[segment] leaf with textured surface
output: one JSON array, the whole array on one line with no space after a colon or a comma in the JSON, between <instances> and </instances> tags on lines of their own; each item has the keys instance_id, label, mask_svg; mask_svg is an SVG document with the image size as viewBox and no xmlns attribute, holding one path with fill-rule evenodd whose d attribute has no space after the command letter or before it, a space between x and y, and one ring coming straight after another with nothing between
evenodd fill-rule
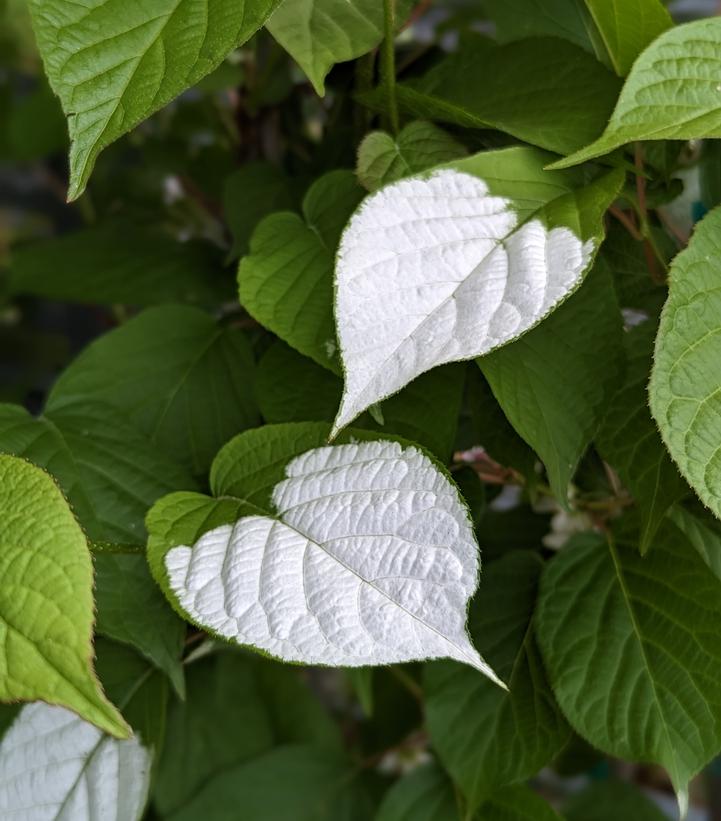
<instances>
[{"instance_id":1,"label":"leaf with textured surface","mask_svg":"<svg viewBox=\"0 0 721 821\"><path fill-rule=\"evenodd\" d=\"M182 697L185 689L183 667L181 660L185 630L184 624L173 613L150 575L145 558L141 555L99 554L94 555L95 575L95 598L97 611L96 632L134 647L168 676L176 690Z\"/></svg>"},{"instance_id":2,"label":"leaf with textured surface","mask_svg":"<svg viewBox=\"0 0 721 821\"><path fill-rule=\"evenodd\" d=\"M636 786L619 780L612 779L593 783L566 801L563 807L564 818L568 821L616 821L620 818L628 818L637 821L667 821L668 816Z\"/></svg>"},{"instance_id":3,"label":"leaf with textured surface","mask_svg":"<svg viewBox=\"0 0 721 821\"><path fill-rule=\"evenodd\" d=\"M502 787L527 779L556 756L568 740L570 732L556 704L545 674L531 626L542 563L539 557L529 552L513 551L486 567L478 593L472 603L469 624L473 638L483 655L509 685L509 692L504 692L476 673L451 662L439 662L427 666L424 685L428 732L440 759L473 808Z\"/></svg>"},{"instance_id":4,"label":"leaf with textured surface","mask_svg":"<svg viewBox=\"0 0 721 821\"><path fill-rule=\"evenodd\" d=\"M119 410L90 398L77 397L46 413L45 418L59 430L75 460L84 490L93 507L95 519L89 522L88 530L94 540L134 544L142 544L145 539L143 520L149 506L162 495L181 489L195 489L196 483L189 470L169 456L145 435L130 424Z\"/></svg>"},{"instance_id":5,"label":"leaf with textured surface","mask_svg":"<svg viewBox=\"0 0 721 821\"><path fill-rule=\"evenodd\" d=\"M635 545L607 543L601 535L587 534L569 543L547 566L542 577L536 632L553 690L566 717L580 735L607 754L626 759L658 763L667 769L683 807L688 782L721 748L721 695L717 684L721 675L721 640L715 627L721 618L721 583L671 523L659 530L651 550L642 558Z\"/></svg>"},{"instance_id":6,"label":"leaf with textured surface","mask_svg":"<svg viewBox=\"0 0 721 821\"><path fill-rule=\"evenodd\" d=\"M404 127L396 137L381 131L372 132L365 137L359 146L356 173L361 184L369 191L373 191L389 183L467 154L465 147L443 130L429 122L415 121Z\"/></svg>"},{"instance_id":7,"label":"leaf with textured surface","mask_svg":"<svg viewBox=\"0 0 721 821\"><path fill-rule=\"evenodd\" d=\"M238 273L240 302L255 319L301 353L310 357L324 367L339 373L336 337L333 319L333 271L338 241L344 226L362 198L363 192L352 172L339 170L324 175L311 186L303 201L303 217L291 212L282 212L268 216L259 224L252 236L250 253L241 260Z\"/></svg>"},{"instance_id":8,"label":"leaf with textured surface","mask_svg":"<svg viewBox=\"0 0 721 821\"><path fill-rule=\"evenodd\" d=\"M660 0L585 0L585 4L590 12L605 46L616 73L622 76L628 74L637 56L661 34L673 26L673 21L668 11Z\"/></svg>"},{"instance_id":9,"label":"leaf with textured surface","mask_svg":"<svg viewBox=\"0 0 721 821\"><path fill-rule=\"evenodd\" d=\"M354 427L401 436L426 448L444 462L449 459L454 443L463 391L465 368L461 363L434 370L417 378L396 395L387 399L381 406L383 425L366 413L354 422ZM342 393L342 380L338 377L279 341L269 349L258 364L256 387L256 397L264 419L270 423L276 423L314 420L333 421Z\"/></svg>"},{"instance_id":10,"label":"leaf with textured surface","mask_svg":"<svg viewBox=\"0 0 721 821\"><path fill-rule=\"evenodd\" d=\"M655 323L648 321L625 334L626 366L624 382L609 404L606 416L596 437L596 445L601 455L616 471L635 499L640 518L641 533L639 546L643 554L652 543L655 534L669 508L688 492L688 488L665 449L647 406L646 387L651 367L653 342L656 330Z\"/></svg>"},{"instance_id":11,"label":"leaf with textured surface","mask_svg":"<svg viewBox=\"0 0 721 821\"><path fill-rule=\"evenodd\" d=\"M187 672L188 691L186 701L175 700L170 709L166 741L160 763L154 797L156 808L166 817L184 806L218 773L262 755L280 743L308 743L333 752L340 750L340 739L332 720L301 680L296 669L282 666L252 654L222 652L189 665Z\"/></svg>"},{"instance_id":12,"label":"leaf with textured surface","mask_svg":"<svg viewBox=\"0 0 721 821\"><path fill-rule=\"evenodd\" d=\"M18 405L0 404L0 451L23 458L46 470L54 477L81 524L92 537L100 536L95 528L96 517L93 504L87 494L74 456L59 429L49 420L43 417L35 418L24 408Z\"/></svg>"},{"instance_id":13,"label":"leaf with textured surface","mask_svg":"<svg viewBox=\"0 0 721 821\"><path fill-rule=\"evenodd\" d=\"M70 154L71 178L69 198L74 199L83 192L97 157L103 149L213 70L233 50L260 28L277 5L276 0L196 0L178 3L174 0L158 0L151 5L120 0L90 0L82 4L69 0L30 0L33 25L47 74L68 118L72 144Z\"/></svg>"},{"instance_id":14,"label":"leaf with textured surface","mask_svg":"<svg viewBox=\"0 0 721 821\"><path fill-rule=\"evenodd\" d=\"M278 42L299 64L310 80L318 94L322 96L325 92L324 83L326 76L335 63L348 61L369 52L380 43L384 36L383 5L376 0L286 0L267 22L267 28ZM411 0L398 0L396 13L400 20L412 5Z\"/></svg>"},{"instance_id":15,"label":"leaf with textured surface","mask_svg":"<svg viewBox=\"0 0 721 821\"><path fill-rule=\"evenodd\" d=\"M228 821L229 808L242 807L243 818L269 821L366 821L373 816L372 801L357 778L352 777L352 765L341 756L310 745L288 744L277 748L251 761L243 763L218 774L186 806L171 816L171 821Z\"/></svg>"},{"instance_id":16,"label":"leaf with textured surface","mask_svg":"<svg viewBox=\"0 0 721 821\"><path fill-rule=\"evenodd\" d=\"M71 402L52 415L34 418L20 406L0 405L0 450L26 459L50 472L58 483L88 536L95 541L111 541L138 545L145 541L143 520L149 506L158 498L174 490L195 488L195 481L187 470L162 454L148 439L127 424L125 419L110 406L90 401Z\"/></svg>"},{"instance_id":17,"label":"leaf with textured surface","mask_svg":"<svg viewBox=\"0 0 721 821\"><path fill-rule=\"evenodd\" d=\"M721 250L721 207L711 211L697 227L686 249L675 258L669 273L669 296L663 310L656 340L654 361L649 388L650 407L666 446L681 472L702 500L717 516L721 517L721 379L718 366L721 355L721 292L719 288L717 259Z\"/></svg>"},{"instance_id":18,"label":"leaf with textured surface","mask_svg":"<svg viewBox=\"0 0 721 821\"><path fill-rule=\"evenodd\" d=\"M721 137L721 110L719 106L719 72L721 64L717 46L721 32L721 18L710 18L674 27L657 38L636 60L619 97L616 107L604 132L596 141L554 164L558 168L567 167L605 154L627 143L640 140L687 139Z\"/></svg>"},{"instance_id":19,"label":"leaf with textured surface","mask_svg":"<svg viewBox=\"0 0 721 821\"><path fill-rule=\"evenodd\" d=\"M105 735L98 729L64 708L40 703L25 706L0 744L0 812L3 816L29 821L103 821L111 817L117 821L139 821L143 813L150 779L151 754L134 738L119 740Z\"/></svg>"},{"instance_id":20,"label":"leaf with textured surface","mask_svg":"<svg viewBox=\"0 0 721 821\"><path fill-rule=\"evenodd\" d=\"M127 221L114 220L57 238L24 246L13 252L9 282L11 292L73 302L110 304L119 303L142 306L165 302L185 302L213 306L232 295L232 283L223 273L219 253L211 245L197 241L180 243L163 232ZM128 236L132 236L132 243L128 243Z\"/></svg>"},{"instance_id":21,"label":"leaf with textured surface","mask_svg":"<svg viewBox=\"0 0 721 821\"><path fill-rule=\"evenodd\" d=\"M282 659L354 667L438 656L457 658L494 676L470 643L465 628L465 606L477 583L478 549L458 492L434 464L417 449L382 440L309 449L328 431L327 425L273 425L235 438L218 456L211 472L211 487L222 499L212 500L199 495L175 494L158 503L148 515L150 564L156 579L173 602L195 622L230 640L256 646Z\"/></svg>"},{"instance_id":22,"label":"leaf with textured surface","mask_svg":"<svg viewBox=\"0 0 721 821\"><path fill-rule=\"evenodd\" d=\"M93 613L92 588L92 565L84 535L57 486L44 471L16 457L0 455L0 579L0 668L4 671L0 681L0 698L4 700L42 700L66 706L104 730L118 736L127 735L127 726L112 704L103 695L91 666Z\"/></svg>"},{"instance_id":23,"label":"leaf with textured surface","mask_svg":"<svg viewBox=\"0 0 721 821\"><path fill-rule=\"evenodd\" d=\"M619 80L606 68L580 48L557 38L534 38L502 47L479 36L469 39L459 52L448 57L419 80L397 85L398 104L415 117L452 123L468 128L497 129L538 147L563 154L587 144L607 123L620 89ZM360 98L375 108L383 108L386 103L384 92L380 89Z\"/></svg>"},{"instance_id":24,"label":"leaf with textured surface","mask_svg":"<svg viewBox=\"0 0 721 821\"><path fill-rule=\"evenodd\" d=\"M596 432L619 381L623 359L623 328L610 274L606 266L598 263L578 291L545 321L518 340L477 360L505 414L516 430L538 454L545 465L551 486L557 499L566 505L569 484L581 458Z\"/></svg>"},{"instance_id":25,"label":"leaf with textured surface","mask_svg":"<svg viewBox=\"0 0 721 821\"><path fill-rule=\"evenodd\" d=\"M204 473L217 450L232 436L258 422L258 412L253 397L254 364L249 341L239 329L221 326L210 316L196 308L180 306L163 306L146 310L121 326L91 343L63 373L51 391L45 408L52 419L67 403L103 402L126 416L127 423L135 427L163 452L187 465L197 474Z\"/></svg>"},{"instance_id":26,"label":"leaf with textured surface","mask_svg":"<svg viewBox=\"0 0 721 821\"><path fill-rule=\"evenodd\" d=\"M436 366L483 355L523 334L545 317L579 286L603 235L601 216L616 194L622 178L615 172L577 190L572 177L548 176L541 169L546 155L521 148L482 153L439 168L427 175L404 179L370 195L352 218L341 239L336 270L336 320L345 376L344 394L334 428L335 433L375 403L397 392L414 378Z\"/></svg>"},{"instance_id":27,"label":"leaf with textured surface","mask_svg":"<svg viewBox=\"0 0 721 821\"><path fill-rule=\"evenodd\" d=\"M471 644L465 629L465 609L478 581L478 550L468 517L455 488L422 452L389 441L315 448L295 458L285 467L286 478L276 485L271 496L277 516L252 515L205 533L191 546L174 546L163 557L165 575L158 580L194 622L228 639L257 647L284 660L349 667L385 664L421 658L453 657L496 679Z\"/></svg>"}]
</instances>

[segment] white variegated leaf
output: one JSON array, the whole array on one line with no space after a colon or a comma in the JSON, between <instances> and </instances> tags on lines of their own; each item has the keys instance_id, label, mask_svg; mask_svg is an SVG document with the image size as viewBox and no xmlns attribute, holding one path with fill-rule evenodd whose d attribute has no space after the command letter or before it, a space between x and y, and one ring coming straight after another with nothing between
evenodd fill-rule
<instances>
[{"instance_id":1,"label":"white variegated leaf","mask_svg":"<svg viewBox=\"0 0 721 821\"><path fill-rule=\"evenodd\" d=\"M275 486L272 498L278 517L248 516L205 533L193 546L174 547L164 556L169 585L180 604L195 622L229 639L256 646L283 660L350 667L392 663L425 658L450 657L475 667L496 679L471 643L465 628L466 606L478 583L478 549L467 513L452 483L418 449L386 441L324 447L311 450L293 459L286 468L286 478Z\"/></svg>"},{"instance_id":2,"label":"white variegated leaf","mask_svg":"<svg viewBox=\"0 0 721 821\"><path fill-rule=\"evenodd\" d=\"M67 709L37 702L25 706L3 738L0 747L0 818L16 821L137 821L143 813L149 786L151 755L136 738L118 740L105 734Z\"/></svg>"},{"instance_id":3,"label":"white variegated leaf","mask_svg":"<svg viewBox=\"0 0 721 821\"><path fill-rule=\"evenodd\" d=\"M426 177L409 178L390 185L369 196L350 221L341 239L336 270L336 321L346 379L344 394L334 428L335 433L372 405L401 389L418 375L438 365L479 356L511 341L535 325L578 286L594 252L593 240L583 241L564 225L548 229L540 218L520 222L511 199L491 195L483 179L446 167Z\"/></svg>"}]
</instances>

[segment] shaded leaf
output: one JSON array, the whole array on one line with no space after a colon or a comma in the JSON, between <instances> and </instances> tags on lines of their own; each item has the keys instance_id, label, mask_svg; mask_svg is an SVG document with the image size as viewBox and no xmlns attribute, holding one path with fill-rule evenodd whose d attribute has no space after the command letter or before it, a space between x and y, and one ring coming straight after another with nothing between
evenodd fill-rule
<instances>
[{"instance_id":1,"label":"shaded leaf","mask_svg":"<svg viewBox=\"0 0 721 821\"><path fill-rule=\"evenodd\" d=\"M238 275L240 302L255 319L301 353L335 372L339 372L333 307L333 274L337 246L341 231L363 196L363 192L351 171L333 171L316 180L303 200L303 217L291 212L276 213L264 218L252 235L250 253L241 260Z\"/></svg>"},{"instance_id":2,"label":"shaded leaf","mask_svg":"<svg viewBox=\"0 0 721 821\"><path fill-rule=\"evenodd\" d=\"M62 374L51 391L46 407L48 415L54 417L67 403L96 401L110 405L162 451L199 474L205 473L217 449L235 434L257 423L258 413L253 397L254 368L250 344L239 329L219 325L211 316L195 308L179 306L163 306L149 309L91 343Z\"/></svg>"},{"instance_id":3,"label":"shaded leaf","mask_svg":"<svg viewBox=\"0 0 721 821\"><path fill-rule=\"evenodd\" d=\"M536 451L545 465L551 486L557 499L563 504L567 503L569 484L584 453L606 412L609 401L618 386L623 360L622 323L610 275L605 265L598 264L578 291L545 321L518 340L479 359L478 363L504 412L517 431Z\"/></svg>"},{"instance_id":4,"label":"shaded leaf","mask_svg":"<svg viewBox=\"0 0 721 821\"><path fill-rule=\"evenodd\" d=\"M502 787L527 779L556 756L569 738L569 728L559 712L545 675L531 626L542 561L532 553L513 551L486 567L480 588L472 603L469 623L474 640L509 685L506 693L471 670L450 662L435 663L427 666L424 686L429 734L437 754L473 808Z\"/></svg>"}]
</instances>

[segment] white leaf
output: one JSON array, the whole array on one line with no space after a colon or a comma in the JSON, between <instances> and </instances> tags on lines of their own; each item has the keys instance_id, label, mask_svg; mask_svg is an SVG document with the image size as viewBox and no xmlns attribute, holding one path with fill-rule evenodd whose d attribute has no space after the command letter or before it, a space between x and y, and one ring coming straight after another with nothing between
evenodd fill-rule
<instances>
[{"instance_id":1,"label":"white leaf","mask_svg":"<svg viewBox=\"0 0 721 821\"><path fill-rule=\"evenodd\" d=\"M24 707L0 743L0 818L17 821L138 821L144 810L149 784L151 755L136 738L117 740L105 734L67 709L36 702Z\"/></svg>"},{"instance_id":2,"label":"white leaf","mask_svg":"<svg viewBox=\"0 0 721 821\"><path fill-rule=\"evenodd\" d=\"M478 549L469 519L453 485L420 450L385 441L316 448L293 459L286 468L286 479L276 485L272 497L279 517L249 516L206 533L191 547L174 547L164 557L170 586L182 606L195 621L225 637L256 646L284 660L352 667L449 656L495 677L470 642L465 628L466 606L478 583Z\"/></svg>"},{"instance_id":3,"label":"white leaf","mask_svg":"<svg viewBox=\"0 0 721 821\"><path fill-rule=\"evenodd\" d=\"M480 356L528 331L578 286L593 254L593 240L583 243L570 229L560 226L548 230L538 218L519 225L512 200L489 194L487 183L472 175L445 168L425 178L409 178L388 186L368 197L349 223L341 239L336 269L336 321L346 379L342 402L334 427L334 434L373 404L394 393L422 373L438 365Z\"/></svg>"}]
</instances>

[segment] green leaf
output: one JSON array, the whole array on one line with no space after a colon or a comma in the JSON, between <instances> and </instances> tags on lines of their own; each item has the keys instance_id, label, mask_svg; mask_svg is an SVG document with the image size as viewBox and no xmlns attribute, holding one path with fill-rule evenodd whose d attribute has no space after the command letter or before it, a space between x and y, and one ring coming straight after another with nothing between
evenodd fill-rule
<instances>
[{"instance_id":1,"label":"green leaf","mask_svg":"<svg viewBox=\"0 0 721 821\"><path fill-rule=\"evenodd\" d=\"M93 613L92 590L92 565L84 535L56 484L44 471L16 457L0 455L0 576L3 580L0 596L0 699L32 701L41 699L49 703L65 706L111 735L122 738L129 736L129 728L115 708L102 693L91 666Z\"/></svg>"},{"instance_id":2,"label":"green leaf","mask_svg":"<svg viewBox=\"0 0 721 821\"><path fill-rule=\"evenodd\" d=\"M165 302L186 302L213 306L232 296L232 285L223 275L218 252L209 244L196 241L179 243L162 231L125 220L116 219L80 231L42 242L22 246L13 253L10 274L10 292L16 294L28 294L48 299L74 302L107 304L120 303L142 306Z\"/></svg>"},{"instance_id":3,"label":"green leaf","mask_svg":"<svg viewBox=\"0 0 721 821\"><path fill-rule=\"evenodd\" d=\"M110 406L91 401L71 402L52 414L34 418L21 407L0 404L0 451L20 456L45 469L56 479L84 530L92 540L140 545L145 541L144 518L148 508L158 498L175 490L196 488L195 481L187 470L158 451L149 439L128 425L123 417Z\"/></svg>"},{"instance_id":4,"label":"green leaf","mask_svg":"<svg viewBox=\"0 0 721 821\"><path fill-rule=\"evenodd\" d=\"M644 251L644 244L633 238L628 231L617 223L611 223L608 228L606 238L600 253L609 266L614 276L614 284L621 308L631 309L642 312L655 319L659 314L667 295L665 284L654 280L650 271L648 260Z\"/></svg>"},{"instance_id":5,"label":"green leaf","mask_svg":"<svg viewBox=\"0 0 721 821\"><path fill-rule=\"evenodd\" d=\"M389 183L439 164L458 158L467 154L466 148L444 131L431 123L417 120L404 127L396 137L381 131L370 132L359 145L356 173L361 184L369 191L373 191Z\"/></svg>"},{"instance_id":6,"label":"green leaf","mask_svg":"<svg viewBox=\"0 0 721 821\"><path fill-rule=\"evenodd\" d=\"M513 42L527 38L544 36L561 38L582 48L610 66L610 61L601 37L584 0L515 0L512 5L503 0L483 0L483 6L494 23L498 40L503 43Z\"/></svg>"},{"instance_id":7,"label":"green leaf","mask_svg":"<svg viewBox=\"0 0 721 821\"><path fill-rule=\"evenodd\" d=\"M256 381L256 397L261 414L266 422L271 423L310 421L333 421L342 393L342 382L341 378L307 357L302 355L281 341L277 341L271 345L258 362Z\"/></svg>"},{"instance_id":8,"label":"green leaf","mask_svg":"<svg viewBox=\"0 0 721 821\"><path fill-rule=\"evenodd\" d=\"M536 631L554 693L566 717L580 735L609 755L636 761L654 762L667 768L683 809L687 802L687 783L721 748L721 696L717 685L721 671L721 639L716 628L721 616L721 584L679 532L670 523L659 531L648 555L641 558L635 544L616 544L592 533L575 538L548 564L542 577Z\"/></svg>"},{"instance_id":9,"label":"green leaf","mask_svg":"<svg viewBox=\"0 0 721 821\"><path fill-rule=\"evenodd\" d=\"M526 786L507 787L497 792L471 815L466 813L462 814L451 782L443 771L431 763L420 767L398 780L386 794L374 821L461 821L461 817L470 821L562 821L559 817L543 799Z\"/></svg>"},{"instance_id":10,"label":"green leaf","mask_svg":"<svg viewBox=\"0 0 721 821\"><path fill-rule=\"evenodd\" d=\"M94 556L95 574L95 598L97 611L96 632L100 634L132 646L167 675L180 696L184 697L185 687L183 668L181 660L185 630L184 624L173 613L151 576L144 556L99 553Z\"/></svg>"},{"instance_id":11,"label":"green leaf","mask_svg":"<svg viewBox=\"0 0 721 821\"><path fill-rule=\"evenodd\" d=\"M121 326L93 342L60 376L47 400L47 412L52 417L67 403L97 401L111 405L162 451L191 468L195 474L204 474L216 450L235 434L257 423L258 414L253 397L253 360L249 342L239 329L217 325L212 317L195 308L178 306L164 306L146 310Z\"/></svg>"},{"instance_id":12,"label":"green leaf","mask_svg":"<svg viewBox=\"0 0 721 821\"><path fill-rule=\"evenodd\" d=\"M501 407L516 430L538 454L545 465L554 494L563 505L567 503L569 484L607 409L608 402L618 386L623 356L622 323L610 274L604 263L596 265L581 288L541 324L514 342L477 360Z\"/></svg>"},{"instance_id":13,"label":"green leaf","mask_svg":"<svg viewBox=\"0 0 721 821\"><path fill-rule=\"evenodd\" d=\"M681 472L702 500L716 515L721 517L721 381L718 366L721 349L721 292L718 286L718 269L716 261L720 250L721 207L710 212L697 227L687 248L675 258L669 273L670 289L657 334L653 369L649 386L650 407L666 446Z\"/></svg>"},{"instance_id":14,"label":"green leaf","mask_svg":"<svg viewBox=\"0 0 721 821\"><path fill-rule=\"evenodd\" d=\"M329 71L335 63L348 61L369 52L380 43L384 36L383 5L377 0L286 0L267 22L267 28L282 47L296 60L310 80L317 93L322 96L325 92L324 81ZM412 0L398 0L396 13L400 23L404 17L412 6Z\"/></svg>"},{"instance_id":15,"label":"green leaf","mask_svg":"<svg viewBox=\"0 0 721 821\"><path fill-rule=\"evenodd\" d=\"M639 546L643 554L651 544L655 534L669 508L688 492L688 487L679 474L663 445L647 406L646 387L651 366L655 324L649 320L625 334L626 366L624 382L614 397L610 400L607 413L596 438L596 445L601 455L616 471L635 499L640 518L641 532Z\"/></svg>"},{"instance_id":16,"label":"green leaf","mask_svg":"<svg viewBox=\"0 0 721 821\"><path fill-rule=\"evenodd\" d=\"M546 154L526 148L512 148L459 159L430 173L399 181L371 194L352 218L342 237L336 272L336 318L345 376L344 395L334 424L333 435L366 410L404 387L419 375L439 365L474 358L510 342L541 322L579 287L603 238L603 215L616 196L623 179L617 170L585 184L573 176L548 177L542 166ZM454 220L447 217L459 208L476 219ZM532 287L510 272L518 270L536 283ZM458 322L449 319L458 313Z\"/></svg>"},{"instance_id":17,"label":"green leaf","mask_svg":"<svg viewBox=\"0 0 721 821\"><path fill-rule=\"evenodd\" d=\"M427 665L424 685L428 729L433 747L473 808L501 787L521 781L534 774L560 751L571 734L557 707L546 678L531 626L542 563L539 557L529 552L513 551L485 568L480 588L472 603L469 624L476 646L502 679L508 683L508 691L503 691L475 672L456 663L438 662Z\"/></svg>"},{"instance_id":18,"label":"green leaf","mask_svg":"<svg viewBox=\"0 0 721 821\"><path fill-rule=\"evenodd\" d=\"M590 12L606 48L614 69L619 76L625 76L630 70L637 56L661 34L673 26L673 21L668 11L660 0L584 0Z\"/></svg>"},{"instance_id":19,"label":"green leaf","mask_svg":"<svg viewBox=\"0 0 721 821\"><path fill-rule=\"evenodd\" d=\"M123 0L89 0L81 5L71 0L30 0L33 25L47 74L68 118L71 141L69 199L76 199L83 191L98 156L103 149L216 68L229 52L243 43L262 26L277 4L276 0L204 0L192 4L161 0L152 4L129 5Z\"/></svg>"},{"instance_id":20,"label":"green leaf","mask_svg":"<svg viewBox=\"0 0 721 821\"><path fill-rule=\"evenodd\" d=\"M398 780L386 793L375 817L374 821L460 821L460 815L452 785L446 774L434 764L425 764L412 771Z\"/></svg>"},{"instance_id":21,"label":"green leaf","mask_svg":"<svg viewBox=\"0 0 721 821\"><path fill-rule=\"evenodd\" d=\"M668 512L667 517L683 534L689 543L699 554L714 575L721 579L721 524L715 519L702 510L691 510L679 505L674 505Z\"/></svg>"},{"instance_id":22,"label":"green leaf","mask_svg":"<svg viewBox=\"0 0 721 821\"><path fill-rule=\"evenodd\" d=\"M276 211L291 210L296 203L290 191L290 179L280 169L268 162L251 162L245 164L226 179L223 195L223 202L225 217L234 239L232 255L237 258L248 253L251 236L256 226L263 218Z\"/></svg>"},{"instance_id":23,"label":"green leaf","mask_svg":"<svg viewBox=\"0 0 721 821\"><path fill-rule=\"evenodd\" d=\"M249 313L261 324L303 354L336 373L340 373L333 313L333 276L336 252L341 232L364 194L351 171L333 171L320 178L310 187L303 201L303 217L290 212L271 214L259 224L252 236L250 254L241 260L238 275L240 301Z\"/></svg>"},{"instance_id":24,"label":"green leaf","mask_svg":"<svg viewBox=\"0 0 721 821\"><path fill-rule=\"evenodd\" d=\"M354 422L354 427L400 436L423 446L445 462L450 456L454 444L463 388L465 369L464 365L453 365L435 369L420 376L400 392L384 401L380 406L380 421L365 413ZM342 381L338 377L279 342L270 347L259 363L256 388L256 396L265 422L274 423L314 420L333 421L342 391Z\"/></svg>"},{"instance_id":25,"label":"green leaf","mask_svg":"<svg viewBox=\"0 0 721 821\"><path fill-rule=\"evenodd\" d=\"M18 405L0 404L0 451L21 457L46 470L54 477L81 524L92 537L100 537L97 528L96 512L81 478L77 463L62 434L53 422L43 417L35 418L27 411Z\"/></svg>"},{"instance_id":26,"label":"green leaf","mask_svg":"<svg viewBox=\"0 0 721 821\"><path fill-rule=\"evenodd\" d=\"M717 44L721 35L721 19L710 18L674 27L657 38L637 59L624 85L613 113L604 132L593 142L550 167L563 168L606 154L627 143L638 140L691 139L706 137L721 137Z\"/></svg>"},{"instance_id":27,"label":"green leaf","mask_svg":"<svg viewBox=\"0 0 721 821\"><path fill-rule=\"evenodd\" d=\"M140 736L143 745L152 750L154 757L153 766L157 767L157 758L162 748L165 735L168 700L167 679L151 663L128 646L97 636L95 640L97 673L108 695L119 708L135 733Z\"/></svg>"},{"instance_id":28,"label":"green leaf","mask_svg":"<svg viewBox=\"0 0 721 821\"><path fill-rule=\"evenodd\" d=\"M244 817L266 821L366 821L373 816L373 804L359 781L343 757L309 745L291 744L282 746L252 761L238 765L218 774L182 809L170 816L169 821L226 821L229 817L229 808L241 808Z\"/></svg>"},{"instance_id":29,"label":"green leaf","mask_svg":"<svg viewBox=\"0 0 721 821\"><path fill-rule=\"evenodd\" d=\"M233 497L256 508L255 512L272 513L271 497L274 486L284 478L286 464L296 456L308 450L327 444L329 425L322 423L299 423L267 426L237 436L218 452L210 470L210 484L212 493L217 497Z\"/></svg>"},{"instance_id":30,"label":"green leaf","mask_svg":"<svg viewBox=\"0 0 721 821\"><path fill-rule=\"evenodd\" d=\"M215 498L199 493L173 493L158 501L148 513L146 520L149 535L147 554L151 571L156 581L167 595L169 590L163 557L171 547L181 544L192 544L204 533L213 528L236 521L240 516L250 514L273 515L271 496L274 486L283 479L285 466L292 458L310 449L326 444L330 428L329 423L305 423L269 425L236 436L219 451L211 467L210 478L211 491ZM182 617L187 618L171 593L168 600Z\"/></svg>"},{"instance_id":31,"label":"green leaf","mask_svg":"<svg viewBox=\"0 0 721 821\"><path fill-rule=\"evenodd\" d=\"M564 818L568 821L616 821L620 818L628 818L637 821L665 821L667 817L638 787L615 779L594 783L569 799L563 806Z\"/></svg>"},{"instance_id":32,"label":"green leaf","mask_svg":"<svg viewBox=\"0 0 721 821\"><path fill-rule=\"evenodd\" d=\"M582 49L557 38L532 38L519 43L499 46L487 39L477 36L469 39L459 52L447 57L418 81L398 84L397 91L398 103L413 116L453 123L467 128L498 129L533 145L559 153L568 153L586 144L605 126L619 93L620 83L612 73ZM376 108L385 106L384 91L380 89L360 99ZM476 93L482 85L484 94Z\"/></svg>"},{"instance_id":33,"label":"green leaf","mask_svg":"<svg viewBox=\"0 0 721 821\"><path fill-rule=\"evenodd\" d=\"M525 785L504 788L482 805L474 818L474 821L562 821L561 817L555 812L547 802Z\"/></svg>"},{"instance_id":34,"label":"green leaf","mask_svg":"<svg viewBox=\"0 0 721 821\"><path fill-rule=\"evenodd\" d=\"M85 495L89 500L95 514L86 524L88 532L94 540L141 545L145 540L144 517L150 505L163 494L181 489L196 489L196 483L189 471L162 451L148 437L129 424L119 410L90 398L80 398L71 398L63 405L45 413L45 418L60 432L75 461Z\"/></svg>"},{"instance_id":35,"label":"green leaf","mask_svg":"<svg viewBox=\"0 0 721 821\"><path fill-rule=\"evenodd\" d=\"M317 701L302 683L296 671L254 656L231 652L221 652L191 664L187 671L188 696L185 701L174 700L170 710L165 747L160 764L155 796L156 807L164 815L170 815L188 803L214 775L235 765L252 760L272 749L276 744L302 742L313 743L330 750L339 750L340 741L337 730Z\"/></svg>"},{"instance_id":36,"label":"green leaf","mask_svg":"<svg viewBox=\"0 0 721 821\"><path fill-rule=\"evenodd\" d=\"M466 401L470 410L471 446L481 447L488 456L499 465L517 470L531 486L536 478L536 455L510 424L494 395L486 379L478 368L470 368L467 373L467 386Z\"/></svg>"}]
</instances>

